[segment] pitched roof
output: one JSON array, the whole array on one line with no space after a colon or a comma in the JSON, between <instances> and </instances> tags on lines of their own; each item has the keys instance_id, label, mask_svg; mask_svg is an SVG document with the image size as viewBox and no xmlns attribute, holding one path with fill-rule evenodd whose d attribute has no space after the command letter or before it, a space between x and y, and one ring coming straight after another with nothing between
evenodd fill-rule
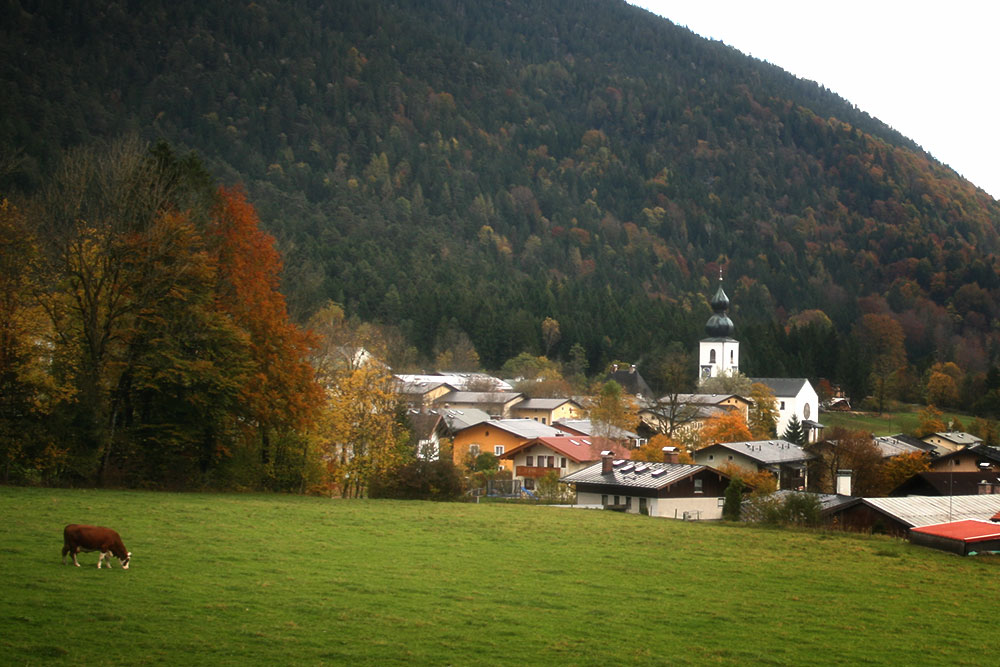
<instances>
[{"instance_id":1,"label":"pitched roof","mask_svg":"<svg viewBox=\"0 0 1000 667\"><path fill-rule=\"evenodd\" d=\"M479 392L453 391L438 399L439 403L483 404L506 404L523 398L523 394L511 392Z\"/></svg>"},{"instance_id":2,"label":"pitched roof","mask_svg":"<svg viewBox=\"0 0 1000 667\"><path fill-rule=\"evenodd\" d=\"M572 403L580 407L576 401L570 398L529 398L516 405L517 409L549 410L553 410L567 403Z\"/></svg>"},{"instance_id":3,"label":"pitched roof","mask_svg":"<svg viewBox=\"0 0 1000 667\"><path fill-rule=\"evenodd\" d=\"M550 437L557 436L561 434L559 430L551 426L526 418L519 419L499 419L489 420L488 423L478 423L469 427L482 426L499 428L520 438L529 439L541 437Z\"/></svg>"},{"instance_id":4,"label":"pitched roof","mask_svg":"<svg viewBox=\"0 0 1000 667\"><path fill-rule=\"evenodd\" d=\"M612 472L602 474L603 463L599 462L584 469L566 476L560 480L569 483L589 483L624 486L634 488L659 489L664 488L703 471L710 471L728 479L728 475L702 465L658 463L622 460L615 460Z\"/></svg>"},{"instance_id":5,"label":"pitched roof","mask_svg":"<svg viewBox=\"0 0 1000 667\"><path fill-rule=\"evenodd\" d=\"M874 438L874 443L879 450L884 458L906 454L917 453L926 453L927 449L912 444L891 436L879 436Z\"/></svg>"},{"instance_id":6,"label":"pitched roof","mask_svg":"<svg viewBox=\"0 0 1000 667\"><path fill-rule=\"evenodd\" d=\"M510 449L500 456L501 459L511 459L522 450L539 444L547 447L561 455L569 458L575 462L580 463L602 460L601 452L607 450L613 451L615 456L625 459L629 457L630 453L628 449L609 441L578 436L549 436L535 438Z\"/></svg>"},{"instance_id":7,"label":"pitched roof","mask_svg":"<svg viewBox=\"0 0 1000 667\"><path fill-rule=\"evenodd\" d=\"M456 373L408 374L395 374L396 379L404 383L446 383L458 390L464 390L471 385L477 385L484 386L488 383L492 384L497 391L510 391L514 388L508 383L498 378L482 373L462 372Z\"/></svg>"},{"instance_id":8,"label":"pitched roof","mask_svg":"<svg viewBox=\"0 0 1000 667\"><path fill-rule=\"evenodd\" d=\"M432 436L444 419L437 411L424 411L410 410L407 415L412 429L412 437L415 442L428 439Z\"/></svg>"},{"instance_id":9,"label":"pitched roof","mask_svg":"<svg viewBox=\"0 0 1000 667\"><path fill-rule=\"evenodd\" d=\"M491 420L491 416L486 412L477 408L452 408L439 408L437 411L441 414L449 428L454 432L456 432L477 424Z\"/></svg>"},{"instance_id":10,"label":"pitched roof","mask_svg":"<svg viewBox=\"0 0 1000 667\"><path fill-rule=\"evenodd\" d=\"M621 386L626 393L633 395L639 395L648 397L653 395L652 391L634 365L627 368L622 368L618 366L613 367L612 371L608 373L607 378L616 382Z\"/></svg>"},{"instance_id":11,"label":"pitched roof","mask_svg":"<svg viewBox=\"0 0 1000 667\"><path fill-rule=\"evenodd\" d=\"M969 446L981 443L983 442L982 438L965 432L939 432L926 437L935 436L953 443L959 446Z\"/></svg>"},{"instance_id":12,"label":"pitched roof","mask_svg":"<svg viewBox=\"0 0 1000 667\"><path fill-rule=\"evenodd\" d=\"M667 402L674 400L679 404L695 404L718 405L727 400L732 399L736 399L745 403L750 403L749 399L735 394L719 394L697 393L689 394L677 394L675 399L671 395L662 396L659 400L661 402Z\"/></svg>"},{"instance_id":13,"label":"pitched roof","mask_svg":"<svg viewBox=\"0 0 1000 667\"><path fill-rule=\"evenodd\" d=\"M989 540L1000 539L1000 527L990 521L975 519L967 519L965 520L953 521L945 523L914 527L911 531L957 540L968 543L972 543Z\"/></svg>"},{"instance_id":14,"label":"pitched roof","mask_svg":"<svg viewBox=\"0 0 1000 667\"><path fill-rule=\"evenodd\" d=\"M717 443L696 451L696 455L714 448L720 448L738 453L765 465L800 462L812 459L813 455L808 453L800 446L784 440L776 440L751 441L724 443Z\"/></svg>"},{"instance_id":15,"label":"pitched roof","mask_svg":"<svg viewBox=\"0 0 1000 667\"><path fill-rule=\"evenodd\" d=\"M943 523L955 520L970 519L987 519L1000 510L1000 494L983 494L981 495L962 495L938 497L934 496L915 496L888 498L863 498L863 503L912 527Z\"/></svg>"},{"instance_id":16,"label":"pitched roof","mask_svg":"<svg viewBox=\"0 0 1000 667\"><path fill-rule=\"evenodd\" d=\"M994 472L985 473L977 471L967 472L926 471L915 474L890 491L889 495L894 497L909 496L947 496L953 493L960 495L971 495L978 493L979 483L984 479L994 484L1000 484L1000 477Z\"/></svg>"},{"instance_id":17,"label":"pitched roof","mask_svg":"<svg viewBox=\"0 0 1000 667\"><path fill-rule=\"evenodd\" d=\"M583 435L590 436L594 435L595 427L590 419L563 419L553 422L554 427L559 427ZM639 435L631 431L617 427L611 426L608 433L609 437L615 440L626 439L638 439Z\"/></svg>"},{"instance_id":18,"label":"pitched roof","mask_svg":"<svg viewBox=\"0 0 1000 667\"><path fill-rule=\"evenodd\" d=\"M771 389L776 397L790 397L797 396L804 385L808 383L807 378L751 378L751 382L763 384Z\"/></svg>"},{"instance_id":19,"label":"pitched roof","mask_svg":"<svg viewBox=\"0 0 1000 667\"><path fill-rule=\"evenodd\" d=\"M956 457L972 453L976 455L979 460L994 464L1000 464L1000 449L982 444L978 444L969 446L943 454L936 458L935 462L947 460Z\"/></svg>"}]
</instances>

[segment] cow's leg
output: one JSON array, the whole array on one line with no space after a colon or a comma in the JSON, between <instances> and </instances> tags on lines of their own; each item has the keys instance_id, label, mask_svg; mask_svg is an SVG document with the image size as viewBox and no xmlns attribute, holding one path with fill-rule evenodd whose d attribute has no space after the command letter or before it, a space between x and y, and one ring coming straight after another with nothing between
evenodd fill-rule
<instances>
[{"instance_id":1,"label":"cow's leg","mask_svg":"<svg viewBox=\"0 0 1000 667\"><path fill-rule=\"evenodd\" d=\"M77 556L81 548L77 547L72 550L73 562L73 564L78 567L80 567L80 565L77 559Z\"/></svg>"},{"instance_id":2,"label":"cow's leg","mask_svg":"<svg viewBox=\"0 0 1000 667\"><path fill-rule=\"evenodd\" d=\"M68 546L64 544L64 548L63 546L61 553L62 557L62 564L65 565L66 563L66 559L67 553L71 550Z\"/></svg>"}]
</instances>

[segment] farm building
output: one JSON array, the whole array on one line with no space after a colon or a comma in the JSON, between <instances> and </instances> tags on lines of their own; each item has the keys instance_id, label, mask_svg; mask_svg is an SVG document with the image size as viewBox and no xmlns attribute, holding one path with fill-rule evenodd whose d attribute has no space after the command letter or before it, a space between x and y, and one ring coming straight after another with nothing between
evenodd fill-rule
<instances>
[{"instance_id":1,"label":"farm building","mask_svg":"<svg viewBox=\"0 0 1000 667\"><path fill-rule=\"evenodd\" d=\"M852 502L842 504L825 516L825 521L828 525L859 532L883 533L904 537L911 528L968 519L986 520L1000 511L1000 494L984 494L980 495L948 496L940 497L917 496L886 498L857 498Z\"/></svg>"},{"instance_id":2,"label":"farm building","mask_svg":"<svg viewBox=\"0 0 1000 667\"><path fill-rule=\"evenodd\" d=\"M970 555L986 552L1000 552L1000 525L991 521L975 520L963 520L912 528L909 534L911 543L943 550L962 555Z\"/></svg>"}]
</instances>

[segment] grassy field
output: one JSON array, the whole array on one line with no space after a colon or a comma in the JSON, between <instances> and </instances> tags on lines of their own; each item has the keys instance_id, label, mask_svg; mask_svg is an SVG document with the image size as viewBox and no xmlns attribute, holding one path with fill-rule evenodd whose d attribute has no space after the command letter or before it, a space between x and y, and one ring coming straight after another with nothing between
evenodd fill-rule
<instances>
[{"instance_id":1,"label":"grassy field","mask_svg":"<svg viewBox=\"0 0 1000 667\"><path fill-rule=\"evenodd\" d=\"M872 433L877 436L893 435L901 433L911 435L917 430L920 424L919 412L924 406L902 407L895 411L882 414L866 412L823 412L820 421L829 429L838 426L852 430L861 430ZM951 413L944 413L940 419L947 425L950 420L955 420L967 427L972 423L973 417Z\"/></svg>"},{"instance_id":2,"label":"grassy field","mask_svg":"<svg viewBox=\"0 0 1000 667\"><path fill-rule=\"evenodd\" d=\"M689 523L631 515L540 506L330 500L301 497L0 488L0 571L5 589L0 599L0 651L4 664L553 664L587 665L744 663L787 664L982 664L996 661L996 611L1000 593L1000 558L963 558L889 539L709 523ZM96 570L97 554L81 554L81 568L59 565L62 526L73 521L115 526L134 555L130 570Z\"/></svg>"}]
</instances>

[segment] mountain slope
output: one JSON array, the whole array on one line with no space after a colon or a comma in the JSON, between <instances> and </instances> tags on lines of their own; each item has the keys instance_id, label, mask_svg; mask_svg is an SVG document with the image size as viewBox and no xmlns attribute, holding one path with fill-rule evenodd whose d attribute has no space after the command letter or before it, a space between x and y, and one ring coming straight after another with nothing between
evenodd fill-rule
<instances>
[{"instance_id":1,"label":"mountain slope","mask_svg":"<svg viewBox=\"0 0 1000 667\"><path fill-rule=\"evenodd\" d=\"M494 367L523 350L539 350L541 319L555 316L563 332L554 354L566 358L573 343L583 344L593 367L613 358L646 359L673 339L692 346L708 314L709 283L723 266L738 326L763 326L808 309L822 309L845 335L861 312L890 312L907 326L907 349L918 364L949 355L968 340L982 352L962 361L969 367L987 364L997 310L1000 205L920 150L915 144L828 91L615 0L431 0L355 0L343 2L97 2L47 3L7 0L1 11L0 140L7 151L22 147L28 159L5 187L35 187L62 147L131 130L196 150L222 179L245 181L266 223L286 246L289 301L301 317L330 297L365 319L395 324L426 355L458 329L469 335L485 364ZM767 357L750 346L749 369Z\"/></svg>"}]
</instances>

